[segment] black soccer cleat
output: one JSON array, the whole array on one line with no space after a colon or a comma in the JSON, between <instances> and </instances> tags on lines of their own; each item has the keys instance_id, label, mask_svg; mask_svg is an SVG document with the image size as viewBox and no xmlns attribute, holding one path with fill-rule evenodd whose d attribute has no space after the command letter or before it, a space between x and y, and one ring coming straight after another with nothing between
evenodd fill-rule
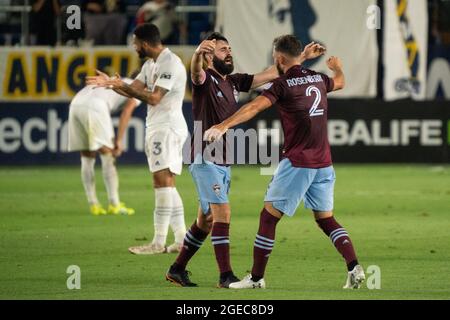
<instances>
[{"instance_id":1,"label":"black soccer cleat","mask_svg":"<svg viewBox=\"0 0 450 320\"><path fill-rule=\"evenodd\" d=\"M194 283L190 281L189 276L191 274L190 272L185 270L181 271L177 271L172 267L167 271L166 276L166 280L178 286L185 287L197 287L197 284Z\"/></svg>"},{"instance_id":2,"label":"black soccer cleat","mask_svg":"<svg viewBox=\"0 0 450 320\"><path fill-rule=\"evenodd\" d=\"M231 274L227 276L227 277L223 279L221 278L218 285L217 284L218 288L229 288L229 285L232 283L239 282L240 280L240 279L236 277L232 272Z\"/></svg>"}]
</instances>

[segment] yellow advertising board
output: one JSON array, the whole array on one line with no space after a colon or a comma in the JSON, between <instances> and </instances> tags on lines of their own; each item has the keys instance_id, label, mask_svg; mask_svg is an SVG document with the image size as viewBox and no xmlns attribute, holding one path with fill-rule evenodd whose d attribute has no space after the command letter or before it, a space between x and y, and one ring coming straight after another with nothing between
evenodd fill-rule
<instances>
[{"instance_id":1,"label":"yellow advertising board","mask_svg":"<svg viewBox=\"0 0 450 320\"><path fill-rule=\"evenodd\" d=\"M21 48L9 47L0 48L0 65L1 89L0 101L18 102L31 101L53 101L57 102L68 101L84 86L86 76L95 74L95 68L112 75L118 72L122 77L130 76L132 72L140 68L140 62L136 52L130 47L104 47L62 47L58 48L42 47L25 47ZM175 53L180 56L188 70L191 57L196 48L187 46L175 46L170 48ZM186 91L186 99L191 100L191 93L189 84Z\"/></svg>"}]
</instances>

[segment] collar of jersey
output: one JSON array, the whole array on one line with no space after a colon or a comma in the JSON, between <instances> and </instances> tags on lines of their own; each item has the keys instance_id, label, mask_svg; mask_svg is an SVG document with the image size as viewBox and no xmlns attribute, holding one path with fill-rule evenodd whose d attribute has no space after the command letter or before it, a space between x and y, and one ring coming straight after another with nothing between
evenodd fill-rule
<instances>
[{"instance_id":1,"label":"collar of jersey","mask_svg":"<svg viewBox=\"0 0 450 320\"><path fill-rule=\"evenodd\" d=\"M220 82L222 81L226 81L226 77L224 80L221 75L214 70L210 68L206 69L211 73L214 78L216 78L216 80Z\"/></svg>"},{"instance_id":2,"label":"collar of jersey","mask_svg":"<svg viewBox=\"0 0 450 320\"><path fill-rule=\"evenodd\" d=\"M302 65L295 65L293 66L286 71L285 74L288 74L292 72L297 68L301 69L303 68Z\"/></svg>"},{"instance_id":3,"label":"collar of jersey","mask_svg":"<svg viewBox=\"0 0 450 320\"><path fill-rule=\"evenodd\" d=\"M164 50L162 50L157 59L155 62L156 63L157 63L166 55L170 52L169 48L166 47Z\"/></svg>"}]
</instances>

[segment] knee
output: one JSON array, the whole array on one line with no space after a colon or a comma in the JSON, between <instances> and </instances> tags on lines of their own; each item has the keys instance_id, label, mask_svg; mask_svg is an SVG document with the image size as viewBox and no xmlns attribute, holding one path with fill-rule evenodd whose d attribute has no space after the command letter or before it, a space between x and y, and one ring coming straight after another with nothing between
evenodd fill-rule
<instances>
[{"instance_id":1,"label":"knee","mask_svg":"<svg viewBox=\"0 0 450 320\"><path fill-rule=\"evenodd\" d=\"M213 221L211 222L226 223L230 223L231 217L231 210L229 204L211 204L212 219Z\"/></svg>"},{"instance_id":2,"label":"knee","mask_svg":"<svg viewBox=\"0 0 450 320\"><path fill-rule=\"evenodd\" d=\"M271 215L279 219L281 219L283 215L284 214L275 208L273 206L271 202L265 202L264 207L265 210Z\"/></svg>"},{"instance_id":3,"label":"knee","mask_svg":"<svg viewBox=\"0 0 450 320\"><path fill-rule=\"evenodd\" d=\"M154 188L160 188L173 187L175 186L174 179L173 175L168 171L162 171L153 174L153 184Z\"/></svg>"},{"instance_id":4,"label":"knee","mask_svg":"<svg viewBox=\"0 0 450 320\"><path fill-rule=\"evenodd\" d=\"M212 228L213 220L212 214L207 214L209 215L204 216L201 218L197 219L197 224L200 229L205 232L210 233Z\"/></svg>"},{"instance_id":5,"label":"knee","mask_svg":"<svg viewBox=\"0 0 450 320\"><path fill-rule=\"evenodd\" d=\"M113 154L113 150L107 147L104 146L102 147L97 151L102 155L107 155L111 154L111 155Z\"/></svg>"},{"instance_id":6,"label":"knee","mask_svg":"<svg viewBox=\"0 0 450 320\"><path fill-rule=\"evenodd\" d=\"M153 188L156 189L164 188L165 187L163 183L159 180L157 179L153 179Z\"/></svg>"},{"instance_id":7,"label":"knee","mask_svg":"<svg viewBox=\"0 0 450 320\"><path fill-rule=\"evenodd\" d=\"M164 179L163 179L158 175L154 174L156 175L153 175L153 185L154 189L157 189L165 187Z\"/></svg>"}]
</instances>

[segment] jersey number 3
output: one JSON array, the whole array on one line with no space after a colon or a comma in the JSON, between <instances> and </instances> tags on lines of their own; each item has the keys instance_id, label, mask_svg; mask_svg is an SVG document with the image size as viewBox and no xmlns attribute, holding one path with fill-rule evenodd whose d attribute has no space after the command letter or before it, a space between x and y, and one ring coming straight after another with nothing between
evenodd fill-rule
<instances>
[{"instance_id":1,"label":"jersey number 3","mask_svg":"<svg viewBox=\"0 0 450 320\"><path fill-rule=\"evenodd\" d=\"M324 115L324 109L318 109L318 107L321 101L321 93L319 89L317 87L313 86L309 86L306 90L306 96L312 96L312 92L316 94L316 97L312 106L309 112L310 116L311 117L320 116Z\"/></svg>"},{"instance_id":2,"label":"jersey number 3","mask_svg":"<svg viewBox=\"0 0 450 320\"><path fill-rule=\"evenodd\" d=\"M153 145L153 151L152 151L155 156L157 156L161 154L162 152L161 146L161 142L154 142Z\"/></svg>"}]
</instances>

